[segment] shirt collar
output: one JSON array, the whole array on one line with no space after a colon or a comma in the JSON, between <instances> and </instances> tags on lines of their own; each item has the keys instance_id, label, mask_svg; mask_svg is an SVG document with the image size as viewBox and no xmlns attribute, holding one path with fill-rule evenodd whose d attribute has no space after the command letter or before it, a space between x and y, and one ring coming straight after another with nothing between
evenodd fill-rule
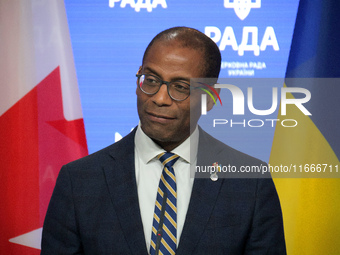
<instances>
[{"instance_id":1,"label":"shirt collar","mask_svg":"<svg viewBox=\"0 0 340 255\"><path fill-rule=\"evenodd\" d=\"M158 145L150 138L144 133L141 127L141 124L139 123L135 136L135 146L141 159L145 164L148 163L158 155L165 151L165 150ZM181 144L177 147L170 152L172 152L178 155L187 162L191 164L195 162L197 155L199 133L197 125L194 132ZM191 151L191 156L190 154Z\"/></svg>"}]
</instances>

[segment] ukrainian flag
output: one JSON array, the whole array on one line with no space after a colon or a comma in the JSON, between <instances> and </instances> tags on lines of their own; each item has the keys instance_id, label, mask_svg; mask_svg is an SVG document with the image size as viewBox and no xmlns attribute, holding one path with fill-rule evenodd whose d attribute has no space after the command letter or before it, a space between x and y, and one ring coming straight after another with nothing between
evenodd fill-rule
<instances>
[{"instance_id":1,"label":"ukrainian flag","mask_svg":"<svg viewBox=\"0 0 340 255\"><path fill-rule=\"evenodd\" d=\"M340 254L340 161L340 84L336 78L340 78L340 0L300 0L287 69L286 78L316 78L314 83L309 79L304 82L296 82L286 79L286 87L303 87L311 91L311 100L305 105L312 115L307 117L297 108L287 108L287 116L278 116L278 119L295 119L299 124L293 128L286 128L281 125L277 125L275 132L269 165L296 165L298 172L301 165L303 171L311 170L312 164L322 164L321 169L327 164L326 172L332 167L332 174L323 179L316 171L306 176L314 178L278 178L274 179L280 198L283 212L287 250L288 255ZM290 94L291 99L297 96ZM295 177L292 173L289 177ZM338 166L338 173L335 172Z\"/></svg>"}]
</instances>

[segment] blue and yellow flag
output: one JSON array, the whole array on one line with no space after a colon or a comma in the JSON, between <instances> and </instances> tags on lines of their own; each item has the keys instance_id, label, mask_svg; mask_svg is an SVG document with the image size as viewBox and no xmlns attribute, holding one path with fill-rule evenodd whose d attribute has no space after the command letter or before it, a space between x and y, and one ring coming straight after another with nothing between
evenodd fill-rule
<instances>
[{"instance_id":1,"label":"blue and yellow flag","mask_svg":"<svg viewBox=\"0 0 340 255\"><path fill-rule=\"evenodd\" d=\"M340 75L340 0L318 0L314 1L300 0L286 75L286 87L302 87L311 91L311 100L305 105L312 115L307 117L298 109L287 109L287 115L278 117L278 119L295 119L299 124L293 128L286 128L280 125L276 127L269 164L276 165L292 165L303 171L314 171L314 175L307 175L314 178L274 178L281 202L283 213L288 254L297 255L306 254L310 255L317 254L340 254L340 246L339 242L340 232L340 142L340 102L338 98L340 94L340 85L337 79ZM321 178L315 169L333 173L326 178ZM309 78L302 82L297 82L296 78ZM297 95L290 94L291 99Z\"/></svg>"}]
</instances>

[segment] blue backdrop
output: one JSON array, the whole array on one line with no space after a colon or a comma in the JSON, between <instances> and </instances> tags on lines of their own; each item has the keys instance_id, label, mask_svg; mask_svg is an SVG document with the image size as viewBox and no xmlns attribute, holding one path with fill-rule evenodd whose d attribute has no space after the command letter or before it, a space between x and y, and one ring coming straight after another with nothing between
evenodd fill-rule
<instances>
[{"instance_id":1,"label":"blue backdrop","mask_svg":"<svg viewBox=\"0 0 340 255\"><path fill-rule=\"evenodd\" d=\"M83 110L86 134L90 153L107 146L120 137L125 135L138 124L138 117L136 107L136 80L135 75L140 65L145 48L152 38L161 31L167 28L175 26L186 26L193 27L205 33L213 39L221 49L222 57L220 78L259 77L284 77L285 73L298 4L298 0L277 1L273 0L256 0L248 1L218 0L209 1L198 0L194 1L182 0L99 0L93 1L65 0L66 7ZM244 128L240 124L239 127L229 128L224 142L247 153L268 161L274 131L273 127L268 126L255 129ZM265 90L256 92L268 98L272 91ZM229 101L228 95L221 93L223 102ZM243 1L243 6L235 4ZM261 100L257 95L256 100Z\"/></svg>"}]
</instances>

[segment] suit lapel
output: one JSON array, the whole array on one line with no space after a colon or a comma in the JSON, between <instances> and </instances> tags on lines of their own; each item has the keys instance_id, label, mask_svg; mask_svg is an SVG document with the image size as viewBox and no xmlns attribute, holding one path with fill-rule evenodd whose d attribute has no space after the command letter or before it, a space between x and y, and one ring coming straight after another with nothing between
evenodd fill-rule
<instances>
[{"instance_id":1,"label":"suit lapel","mask_svg":"<svg viewBox=\"0 0 340 255\"><path fill-rule=\"evenodd\" d=\"M194 250L198 244L210 217L217 199L223 179L218 179L217 181L213 181L209 178L195 178L188 210L179 245L176 255L185 255L194 254ZM217 161L218 156L221 150L221 148L217 143L215 147L211 139L205 132L200 129L200 134L197 158L197 166L212 166L213 163Z\"/></svg>"},{"instance_id":2,"label":"suit lapel","mask_svg":"<svg viewBox=\"0 0 340 255\"><path fill-rule=\"evenodd\" d=\"M198 244L210 217L218 195L222 180L218 180L217 182L214 182L209 179L195 179L190 202L187 214L178 249L176 255L185 255L194 254L194 250Z\"/></svg>"},{"instance_id":3,"label":"suit lapel","mask_svg":"<svg viewBox=\"0 0 340 255\"><path fill-rule=\"evenodd\" d=\"M135 130L113 146L110 155L112 158L112 164L103 166L104 171L111 198L124 235L132 254L148 254L145 242L142 220L140 214L136 181L135 175L134 154L134 140ZM219 179L214 182L207 178L196 178L194 182L191 198L187 214L179 245L176 255L192 255L200 240L212 212L218 196L223 179ZM210 136L205 133L204 131L200 130L200 138L197 159L197 165L204 165L211 166L216 160L222 147L212 145Z\"/></svg>"},{"instance_id":4,"label":"suit lapel","mask_svg":"<svg viewBox=\"0 0 340 255\"><path fill-rule=\"evenodd\" d=\"M112 164L104 167L104 171L106 178L111 198L124 235L132 254L147 254L146 246L139 206L135 174L134 144L134 138L135 132L133 132L115 144L110 152L110 155L113 159Z\"/></svg>"}]
</instances>

